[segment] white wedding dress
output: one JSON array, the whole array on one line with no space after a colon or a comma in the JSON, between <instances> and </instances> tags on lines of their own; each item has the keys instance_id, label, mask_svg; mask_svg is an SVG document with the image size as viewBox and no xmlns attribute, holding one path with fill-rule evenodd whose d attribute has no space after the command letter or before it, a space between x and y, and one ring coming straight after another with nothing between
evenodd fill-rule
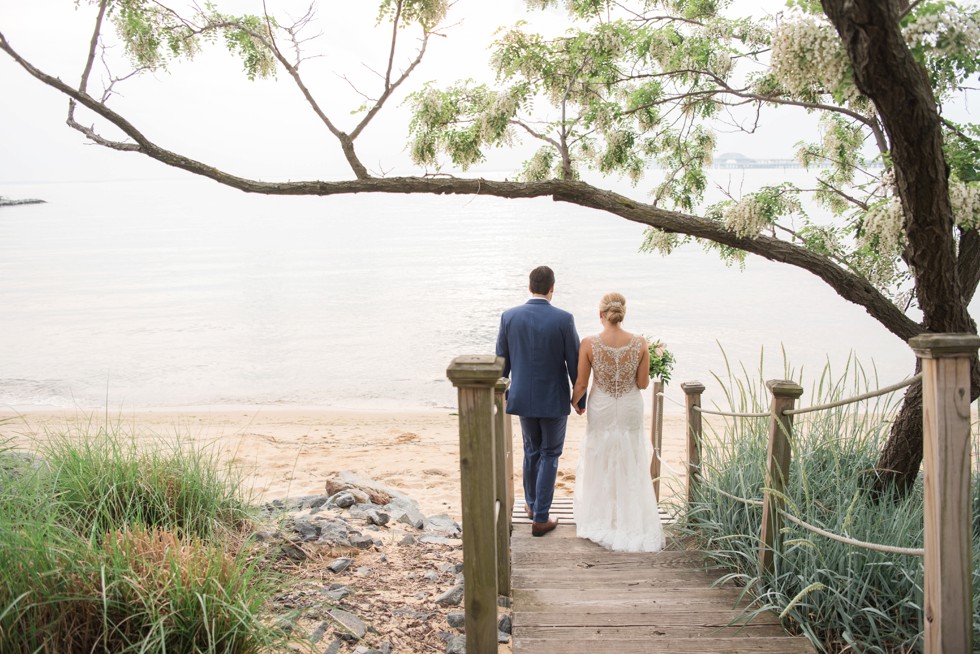
<instances>
[{"instance_id":1,"label":"white wedding dress","mask_svg":"<svg viewBox=\"0 0 980 654\"><path fill-rule=\"evenodd\" d=\"M585 440L580 449L574 493L574 512L577 536L589 539L611 550L633 552L659 551L664 547L665 539L649 471L652 449L643 426L644 402L635 381L642 352L647 342L635 335L625 347L612 348L603 344L598 335L592 338L593 380L587 403L587 427Z\"/></svg>"}]
</instances>

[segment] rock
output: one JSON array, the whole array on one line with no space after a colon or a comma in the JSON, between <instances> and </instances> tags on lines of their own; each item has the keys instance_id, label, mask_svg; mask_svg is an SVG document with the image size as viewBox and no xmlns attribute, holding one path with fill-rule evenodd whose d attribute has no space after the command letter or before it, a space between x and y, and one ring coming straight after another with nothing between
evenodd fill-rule
<instances>
[{"instance_id":1,"label":"rock","mask_svg":"<svg viewBox=\"0 0 980 654\"><path fill-rule=\"evenodd\" d=\"M281 536L276 532L265 530L253 532L252 536L256 541L261 542L270 542L277 539Z\"/></svg>"},{"instance_id":2,"label":"rock","mask_svg":"<svg viewBox=\"0 0 980 654\"><path fill-rule=\"evenodd\" d=\"M418 538L418 542L427 544L446 545L456 545L459 543L458 539L452 539L442 536L427 534Z\"/></svg>"},{"instance_id":3,"label":"rock","mask_svg":"<svg viewBox=\"0 0 980 654\"><path fill-rule=\"evenodd\" d=\"M438 571L445 572L461 573L463 570L463 563L454 563L446 562L440 564L437 567Z\"/></svg>"},{"instance_id":4,"label":"rock","mask_svg":"<svg viewBox=\"0 0 980 654\"><path fill-rule=\"evenodd\" d=\"M343 641L339 639L334 639L328 648L324 652L324 654L339 654L343 645Z\"/></svg>"},{"instance_id":5,"label":"rock","mask_svg":"<svg viewBox=\"0 0 980 654\"><path fill-rule=\"evenodd\" d=\"M348 508L356 504L357 500L351 492L345 491L341 491L329 499L329 504L342 508Z\"/></svg>"},{"instance_id":6,"label":"rock","mask_svg":"<svg viewBox=\"0 0 980 654\"><path fill-rule=\"evenodd\" d=\"M423 576L427 581L433 582L438 581L439 577L438 573L431 571L427 571Z\"/></svg>"},{"instance_id":7,"label":"rock","mask_svg":"<svg viewBox=\"0 0 980 654\"><path fill-rule=\"evenodd\" d=\"M328 598L335 601L339 601L352 594L351 590L348 587L341 584L331 584L330 587L322 589L322 594Z\"/></svg>"},{"instance_id":8,"label":"rock","mask_svg":"<svg viewBox=\"0 0 980 654\"><path fill-rule=\"evenodd\" d=\"M464 588L462 584L457 584L440 595L435 600L436 603L441 606L458 606L462 601L464 593Z\"/></svg>"},{"instance_id":9,"label":"rock","mask_svg":"<svg viewBox=\"0 0 980 654\"><path fill-rule=\"evenodd\" d=\"M385 642L380 645L380 650L379 650L381 654L393 654L394 650L393 644L389 642Z\"/></svg>"},{"instance_id":10,"label":"rock","mask_svg":"<svg viewBox=\"0 0 980 654\"><path fill-rule=\"evenodd\" d=\"M351 546L360 549L368 549L374 546L374 540L369 536L356 533L349 537L349 542Z\"/></svg>"},{"instance_id":11,"label":"rock","mask_svg":"<svg viewBox=\"0 0 980 654\"><path fill-rule=\"evenodd\" d=\"M323 636L330 627L330 623L324 621L319 624L309 637L311 643L315 644L321 640Z\"/></svg>"},{"instance_id":12,"label":"rock","mask_svg":"<svg viewBox=\"0 0 980 654\"><path fill-rule=\"evenodd\" d=\"M446 643L446 654L466 654L466 639L465 635L455 634L447 634L447 637L444 639Z\"/></svg>"},{"instance_id":13,"label":"rock","mask_svg":"<svg viewBox=\"0 0 980 654\"><path fill-rule=\"evenodd\" d=\"M462 529L460 525L447 515L442 514L427 518L424 522L424 529L428 532L432 532L450 538L460 538Z\"/></svg>"},{"instance_id":14,"label":"rock","mask_svg":"<svg viewBox=\"0 0 980 654\"><path fill-rule=\"evenodd\" d=\"M351 544L348 538L349 526L347 523L341 520L328 520L322 519L318 524L320 534L318 542L322 544L332 545L342 547L350 547Z\"/></svg>"},{"instance_id":15,"label":"rock","mask_svg":"<svg viewBox=\"0 0 980 654\"><path fill-rule=\"evenodd\" d=\"M384 526L389 522L391 518L389 514L374 509L370 509L366 513L367 518L370 523L379 526Z\"/></svg>"},{"instance_id":16,"label":"rock","mask_svg":"<svg viewBox=\"0 0 980 654\"><path fill-rule=\"evenodd\" d=\"M355 569L355 574L362 577L366 577L371 575L373 571L371 567L366 566L362 566Z\"/></svg>"},{"instance_id":17,"label":"rock","mask_svg":"<svg viewBox=\"0 0 980 654\"><path fill-rule=\"evenodd\" d=\"M447 621L450 627L460 630L463 630L465 626L465 612L459 611L457 612L451 612L447 614Z\"/></svg>"},{"instance_id":18,"label":"rock","mask_svg":"<svg viewBox=\"0 0 980 654\"><path fill-rule=\"evenodd\" d=\"M503 644L507 644L510 640L510 634L498 631L498 643Z\"/></svg>"},{"instance_id":19,"label":"rock","mask_svg":"<svg viewBox=\"0 0 980 654\"><path fill-rule=\"evenodd\" d=\"M296 561L303 561L309 558L308 555L301 547L294 543L288 541L281 543L280 550L280 556Z\"/></svg>"},{"instance_id":20,"label":"rock","mask_svg":"<svg viewBox=\"0 0 980 654\"><path fill-rule=\"evenodd\" d=\"M365 646L361 645L354 650L353 654L381 654L378 650Z\"/></svg>"},{"instance_id":21,"label":"rock","mask_svg":"<svg viewBox=\"0 0 980 654\"><path fill-rule=\"evenodd\" d=\"M333 609L327 613L331 618L359 640L363 638L367 632L367 627L358 617L351 613L340 609Z\"/></svg>"},{"instance_id":22,"label":"rock","mask_svg":"<svg viewBox=\"0 0 980 654\"><path fill-rule=\"evenodd\" d=\"M413 545L417 543L417 538L410 534L406 534L399 540L398 544L402 546L409 546Z\"/></svg>"},{"instance_id":23,"label":"rock","mask_svg":"<svg viewBox=\"0 0 980 654\"><path fill-rule=\"evenodd\" d=\"M425 518L419 509L417 502L407 497L396 497L383 507L391 516L392 520L410 525L417 529L423 529L425 522Z\"/></svg>"},{"instance_id":24,"label":"rock","mask_svg":"<svg viewBox=\"0 0 980 654\"><path fill-rule=\"evenodd\" d=\"M497 627L499 631L508 634L512 634L512 619L510 615L504 612L499 618Z\"/></svg>"},{"instance_id":25,"label":"rock","mask_svg":"<svg viewBox=\"0 0 980 654\"><path fill-rule=\"evenodd\" d=\"M352 563L352 559L344 557L336 559L327 566L331 572L338 573L345 571Z\"/></svg>"},{"instance_id":26,"label":"rock","mask_svg":"<svg viewBox=\"0 0 980 654\"><path fill-rule=\"evenodd\" d=\"M321 527L303 518L296 518L286 522L286 529L299 537L299 540L304 542L317 540L320 536L321 532Z\"/></svg>"}]
</instances>

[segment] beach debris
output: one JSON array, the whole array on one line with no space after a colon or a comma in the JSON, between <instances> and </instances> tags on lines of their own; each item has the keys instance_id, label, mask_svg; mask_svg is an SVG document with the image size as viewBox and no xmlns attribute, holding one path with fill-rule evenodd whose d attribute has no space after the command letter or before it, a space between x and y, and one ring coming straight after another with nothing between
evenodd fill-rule
<instances>
[{"instance_id":1,"label":"beach debris","mask_svg":"<svg viewBox=\"0 0 980 654\"><path fill-rule=\"evenodd\" d=\"M333 609L327 613L331 618L359 640L363 638L367 632L367 627L362 620L352 613L341 609Z\"/></svg>"},{"instance_id":2,"label":"beach debris","mask_svg":"<svg viewBox=\"0 0 980 654\"><path fill-rule=\"evenodd\" d=\"M345 557L341 557L336 559L326 567L332 572L335 573L339 573L345 571L352 564L353 560Z\"/></svg>"},{"instance_id":3,"label":"beach debris","mask_svg":"<svg viewBox=\"0 0 980 654\"><path fill-rule=\"evenodd\" d=\"M464 586L462 583L458 583L440 595L435 599L435 603L441 606L457 606L461 604L464 594Z\"/></svg>"},{"instance_id":4,"label":"beach debris","mask_svg":"<svg viewBox=\"0 0 980 654\"><path fill-rule=\"evenodd\" d=\"M351 595L352 593L351 589L347 586L342 584L331 584L327 587L322 589L322 594L329 599L336 601L339 601Z\"/></svg>"}]
</instances>

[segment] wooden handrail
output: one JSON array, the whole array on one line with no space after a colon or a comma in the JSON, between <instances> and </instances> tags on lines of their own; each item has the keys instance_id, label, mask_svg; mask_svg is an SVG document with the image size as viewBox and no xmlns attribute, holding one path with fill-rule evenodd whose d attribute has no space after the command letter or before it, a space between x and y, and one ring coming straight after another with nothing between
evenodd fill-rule
<instances>
[{"instance_id":1,"label":"wooden handrail","mask_svg":"<svg viewBox=\"0 0 980 654\"><path fill-rule=\"evenodd\" d=\"M928 334L912 338L908 343L922 363L923 405L924 525L924 587L923 620L925 635L924 654L948 654L972 651L973 623L972 598L971 434L970 367L980 345L980 337L972 334ZM772 395L771 415L760 541L759 576L773 572L774 554L781 549L782 528L781 517L793 440L793 406L804 390L792 381L772 380L766 383ZM702 432L700 401L704 386L697 381L680 384L687 397L688 468L689 474L687 499L690 503L700 469L700 447Z\"/></svg>"},{"instance_id":2,"label":"wooden handrail","mask_svg":"<svg viewBox=\"0 0 980 654\"><path fill-rule=\"evenodd\" d=\"M457 356L447 368L447 376L458 390L464 566L464 597L466 654L489 654L497 652L497 594L510 595L510 530L513 501L513 460L510 419L506 412L505 392L509 383L501 377L504 359L491 355Z\"/></svg>"}]
</instances>

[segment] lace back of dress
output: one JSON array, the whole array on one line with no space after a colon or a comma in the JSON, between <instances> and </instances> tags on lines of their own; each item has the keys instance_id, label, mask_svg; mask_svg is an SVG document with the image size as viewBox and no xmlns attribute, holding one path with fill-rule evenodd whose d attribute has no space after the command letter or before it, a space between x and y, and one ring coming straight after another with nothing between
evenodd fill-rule
<instances>
[{"instance_id":1,"label":"lace back of dress","mask_svg":"<svg viewBox=\"0 0 980 654\"><path fill-rule=\"evenodd\" d=\"M643 341L640 337L634 335L627 345L617 348L605 346L598 335L592 338L592 345L594 382L601 390L614 397L620 397L636 387L636 381L637 370L641 356L641 349Z\"/></svg>"}]
</instances>

